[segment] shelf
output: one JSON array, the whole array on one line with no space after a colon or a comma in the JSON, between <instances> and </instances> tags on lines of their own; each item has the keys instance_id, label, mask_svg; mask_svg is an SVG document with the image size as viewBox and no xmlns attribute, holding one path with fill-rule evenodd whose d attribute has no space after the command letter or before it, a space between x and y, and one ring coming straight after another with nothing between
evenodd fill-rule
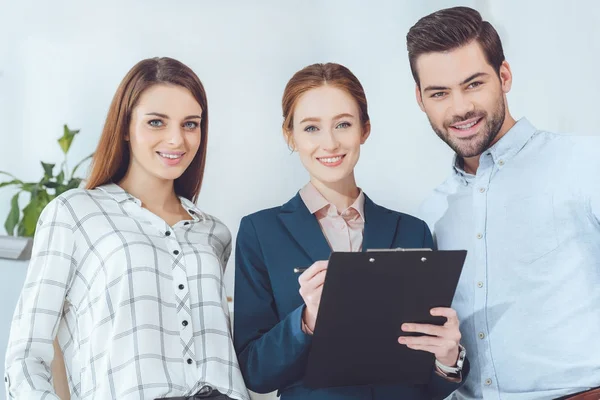
<instances>
[{"instance_id":1,"label":"shelf","mask_svg":"<svg viewBox=\"0 0 600 400\"><path fill-rule=\"evenodd\" d=\"M19 260L29 260L31 256L31 252L33 240L31 238L8 236L0 236L0 258L4 259Z\"/></svg>"}]
</instances>

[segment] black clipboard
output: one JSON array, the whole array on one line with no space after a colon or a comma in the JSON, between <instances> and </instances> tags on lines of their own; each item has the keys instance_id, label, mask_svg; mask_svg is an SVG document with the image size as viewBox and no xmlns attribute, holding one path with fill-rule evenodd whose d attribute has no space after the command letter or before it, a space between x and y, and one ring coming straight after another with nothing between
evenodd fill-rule
<instances>
[{"instance_id":1,"label":"black clipboard","mask_svg":"<svg viewBox=\"0 0 600 400\"><path fill-rule=\"evenodd\" d=\"M448 251L432 251L428 249L395 249L361 252L333 252L330 257L303 384L311 388L403 383L408 384L426 384L431 380L435 359L431 353L409 349L396 341L400 335L413 335L400 330L403 322L412 322L442 325L447 319L430 315L430 309L436 307L450 307L466 256L466 250Z\"/></svg>"}]
</instances>

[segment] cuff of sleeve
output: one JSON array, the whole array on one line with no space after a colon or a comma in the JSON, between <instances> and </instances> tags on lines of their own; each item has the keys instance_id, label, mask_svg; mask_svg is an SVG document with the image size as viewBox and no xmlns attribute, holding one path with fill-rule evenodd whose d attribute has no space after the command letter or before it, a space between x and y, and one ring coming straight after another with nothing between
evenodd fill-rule
<instances>
[{"instance_id":1,"label":"cuff of sleeve","mask_svg":"<svg viewBox=\"0 0 600 400\"><path fill-rule=\"evenodd\" d=\"M462 381L462 372L459 372L459 373L455 375L451 375L444 372L438 367L436 365L435 370L435 372L437 375L450 382L457 383L461 383Z\"/></svg>"},{"instance_id":2,"label":"cuff of sleeve","mask_svg":"<svg viewBox=\"0 0 600 400\"><path fill-rule=\"evenodd\" d=\"M312 335L304 331L303 327L304 323L302 318L304 309L306 308L304 304L299 307L290 314L291 321L293 321L292 326L292 332L295 338L300 341L304 342L312 340Z\"/></svg>"},{"instance_id":3,"label":"cuff of sleeve","mask_svg":"<svg viewBox=\"0 0 600 400\"><path fill-rule=\"evenodd\" d=\"M304 333L311 336L314 334L314 331L309 328L305 321L303 317L304 313L302 313L301 318L301 327Z\"/></svg>"}]
</instances>

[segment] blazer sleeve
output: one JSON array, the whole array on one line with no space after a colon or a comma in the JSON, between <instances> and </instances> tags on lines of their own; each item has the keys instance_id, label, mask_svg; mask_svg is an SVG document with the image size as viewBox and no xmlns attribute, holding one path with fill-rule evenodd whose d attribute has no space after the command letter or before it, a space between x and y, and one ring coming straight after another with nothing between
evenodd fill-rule
<instances>
[{"instance_id":1,"label":"blazer sleeve","mask_svg":"<svg viewBox=\"0 0 600 400\"><path fill-rule=\"evenodd\" d=\"M423 230L423 248L430 248L434 250L435 250L434 245L432 234L427 224L423 221L422 220Z\"/></svg>"},{"instance_id":2,"label":"blazer sleeve","mask_svg":"<svg viewBox=\"0 0 600 400\"><path fill-rule=\"evenodd\" d=\"M254 223L249 217L244 217L241 222L236 242L235 261L234 336L234 344L242 373L248 388L256 393L266 393L284 388L301 379L304 374L309 349L312 338L301 330L301 319L304 306L299 307L280 321L269 276Z\"/></svg>"}]
</instances>

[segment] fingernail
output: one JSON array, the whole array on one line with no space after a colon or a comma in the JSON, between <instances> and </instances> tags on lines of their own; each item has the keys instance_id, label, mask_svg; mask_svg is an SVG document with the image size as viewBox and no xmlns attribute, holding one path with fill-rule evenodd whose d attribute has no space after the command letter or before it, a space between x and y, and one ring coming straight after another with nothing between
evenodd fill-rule
<instances>
[{"instance_id":1,"label":"fingernail","mask_svg":"<svg viewBox=\"0 0 600 400\"><path fill-rule=\"evenodd\" d=\"M408 324L403 324L402 326L402 330L406 330L404 331L411 329L411 326Z\"/></svg>"}]
</instances>

